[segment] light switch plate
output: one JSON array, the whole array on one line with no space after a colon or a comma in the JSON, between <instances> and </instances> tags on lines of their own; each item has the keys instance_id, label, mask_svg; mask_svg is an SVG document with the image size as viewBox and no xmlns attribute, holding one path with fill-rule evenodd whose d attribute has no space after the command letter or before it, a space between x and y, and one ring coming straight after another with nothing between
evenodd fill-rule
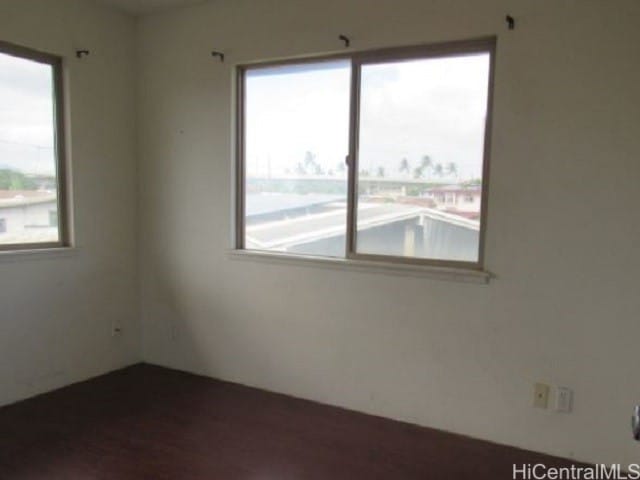
<instances>
[{"instance_id":1,"label":"light switch plate","mask_svg":"<svg viewBox=\"0 0 640 480\"><path fill-rule=\"evenodd\" d=\"M566 387L557 387L556 396L556 403L555 408L556 412L566 413L570 413L572 410L572 406L573 394L572 390Z\"/></svg>"}]
</instances>

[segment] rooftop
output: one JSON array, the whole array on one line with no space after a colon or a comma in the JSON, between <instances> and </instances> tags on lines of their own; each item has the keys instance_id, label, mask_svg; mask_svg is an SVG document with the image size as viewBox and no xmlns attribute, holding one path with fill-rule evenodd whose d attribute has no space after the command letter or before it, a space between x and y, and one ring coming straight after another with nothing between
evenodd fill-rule
<instances>
[{"instance_id":1,"label":"rooftop","mask_svg":"<svg viewBox=\"0 0 640 480\"><path fill-rule=\"evenodd\" d=\"M246 231L248 246L263 249L279 249L298 244L345 234L346 226L346 206L343 202L342 208L329 212L303 216L298 218L276 221L247 227ZM477 222L439 211L414 205L382 203L360 203L358 210L358 229L363 230L424 215L463 227L475 230L479 228Z\"/></svg>"},{"instance_id":2,"label":"rooftop","mask_svg":"<svg viewBox=\"0 0 640 480\"><path fill-rule=\"evenodd\" d=\"M428 192L441 192L464 193L481 193L481 185L468 185L468 186L457 184L453 184L451 185L445 185L434 187L429 189Z\"/></svg>"},{"instance_id":3,"label":"rooftop","mask_svg":"<svg viewBox=\"0 0 640 480\"><path fill-rule=\"evenodd\" d=\"M0 208L6 208L51 202L56 200L56 193L51 191L31 190L0 190Z\"/></svg>"},{"instance_id":4,"label":"rooftop","mask_svg":"<svg viewBox=\"0 0 640 480\"><path fill-rule=\"evenodd\" d=\"M321 205L331 203L337 201L345 201L344 195L319 194L311 194L303 195L297 194L275 193L269 194L261 193L259 194L248 194L246 197L246 216L251 216L260 215L282 211Z\"/></svg>"}]
</instances>

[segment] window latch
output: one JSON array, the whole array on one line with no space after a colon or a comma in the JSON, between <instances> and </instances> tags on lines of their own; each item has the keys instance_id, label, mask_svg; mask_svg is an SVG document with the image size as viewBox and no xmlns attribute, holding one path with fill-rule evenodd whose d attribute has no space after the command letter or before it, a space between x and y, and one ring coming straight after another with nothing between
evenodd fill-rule
<instances>
[{"instance_id":1,"label":"window latch","mask_svg":"<svg viewBox=\"0 0 640 480\"><path fill-rule=\"evenodd\" d=\"M345 164L349 169L352 165L352 157L349 155L348 154L345 158Z\"/></svg>"}]
</instances>

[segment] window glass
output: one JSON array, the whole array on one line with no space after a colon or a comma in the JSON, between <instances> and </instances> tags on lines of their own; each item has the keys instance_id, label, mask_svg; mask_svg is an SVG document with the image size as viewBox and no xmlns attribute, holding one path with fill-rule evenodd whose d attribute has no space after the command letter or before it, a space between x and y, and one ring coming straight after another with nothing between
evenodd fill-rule
<instances>
[{"instance_id":1,"label":"window glass","mask_svg":"<svg viewBox=\"0 0 640 480\"><path fill-rule=\"evenodd\" d=\"M251 69L245 74L245 240L245 248L313 255L345 257L347 179L345 159L348 153L350 84L351 69L350 61L334 61Z\"/></svg>"},{"instance_id":2,"label":"window glass","mask_svg":"<svg viewBox=\"0 0 640 480\"><path fill-rule=\"evenodd\" d=\"M357 194L357 222L356 253L473 262L479 261L482 183L490 58L488 53L434 58L363 65L361 70Z\"/></svg>"},{"instance_id":3,"label":"window glass","mask_svg":"<svg viewBox=\"0 0 640 480\"><path fill-rule=\"evenodd\" d=\"M241 174L238 247L247 249L333 257L440 264L445 261L465 267L482 268L483 218L486 212L485 145L494 39L426 47L358 53L331 60L240 67L239 72L242 83L239 108L242 141L239 158Z\"/></svg>"},{"instance_id":4,"label":"window glass","mask_svg":"<svg viewBox=\"0 0 640 480\"><path fill-rule=\"evenodd\" d=\"M52 65L0 52L0 215L3 221L0 230L0 245L29 244L58 242L60 238L58 222L57 162L56 149L54 69Z\"/></svg>"}]
</instances>

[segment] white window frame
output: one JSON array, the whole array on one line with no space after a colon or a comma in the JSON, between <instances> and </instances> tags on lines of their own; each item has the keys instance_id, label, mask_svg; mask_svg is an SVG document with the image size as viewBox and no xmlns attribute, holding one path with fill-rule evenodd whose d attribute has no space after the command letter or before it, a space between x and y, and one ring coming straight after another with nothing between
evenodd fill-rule
<instances>
[{"instance_id":1,"label":"white window frame","mask_svg":"<svg viewBox=\"0 0 640 480\"><path fill-rule=\"evenodd\" d=\"M428 45L383 49L325 56L238 65L236 72L235 215L234 244L235 252L294 259L298 257L314 263L325 261L334 264L346 261L363 265L403 264L411 267L422 266L450 269L457 271L467 270L483 273L485 266L485 244L488 210L489 166L495 60L496 37L485 38ZM360 74L363 65L406 60L451 57L469 55L479 53L489 53L490 60L484 146L478 260L474 262L358 253L356 249L357 225L357 198L359 114L360 92ZM245 194L246 176L245 153L245 125L246 105L245 84L247 71L261 68L290 65L298 65L339 59L351 60L351 93L349 137L349 153L347 159L348 172L347 219L345 258L338 259L320 256L310 259L306 255L245 249Z\"/></svg>"},{"instance_id":2,"label":"white window frame","mask_svg":"<svg viewBox=\"0 0 640 480\"><path fill-rule=\"evenodd\" d=\"M0 245L0 253L27 250L47 250L59 248L66 248L71 246L69 221L69 207L67 183L67 177L65 121L65 103L63 69L63 59L59 56L6 42L0 41L0 53L50 66L52 70L54 94L54 124L55 146L56 182L58 221L58 240L53 242L16 243Z\"/></svg>"}]
</instances>

